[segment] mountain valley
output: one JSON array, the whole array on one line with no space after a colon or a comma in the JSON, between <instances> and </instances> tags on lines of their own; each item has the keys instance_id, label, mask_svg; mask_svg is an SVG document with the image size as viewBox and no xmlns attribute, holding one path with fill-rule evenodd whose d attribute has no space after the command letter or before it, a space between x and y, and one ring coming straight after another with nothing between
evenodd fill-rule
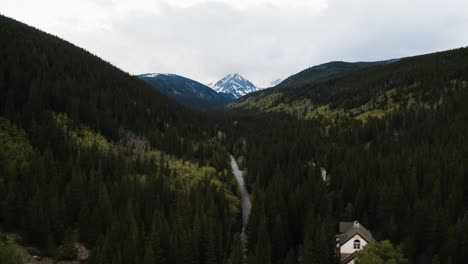
<instances>
[{"instance_id":1,"label":"mountain valley","mask_svg":"<svg viewBox=\"0 0 468 264\"><path fill-rule=\"evenodd\" d=\"M240 74L230 74L209 86L179 75L152 73L131 75L72 43L0 14L0 171L0 263L25 263L20 247L34 249L34 255L56 261L72 261L89 264L132 263L327 264L343 263L349 255L339 253L342 241L336 241L343 222L365 226L374 241L352 253L362 263L465 263L468 258L468 158L468 47L410 57L374 62L351 62L335 61L311 67L287 78L256 86ZM89 249L86 259L78 258L75 244Z\"/></svg>"}]
</instances>

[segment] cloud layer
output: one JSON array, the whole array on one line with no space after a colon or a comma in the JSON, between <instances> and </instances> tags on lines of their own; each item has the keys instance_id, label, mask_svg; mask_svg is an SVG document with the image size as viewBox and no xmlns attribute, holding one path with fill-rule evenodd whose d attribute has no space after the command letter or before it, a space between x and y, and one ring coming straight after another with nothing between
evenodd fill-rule
<instances>
[{"instance_id":1,"label":"cloud layer","mask_svg":"<svg viewBox=\"0 0 468 264\"><path fill-rule=\"evenodd\" d=\"M204 82L212 82L229 73L237 72L257 83L278 78L284 78L310 66L332 60L367 61L394 58L459 47L468 45L468 11L468 1L462 0L443 1L439 0L364 0L360 1L346 0L172 0L82 0L78 1L44 0L39 1L21 0L3 0L0 4L0 12L63 38L85 48L117 66L133 74L151 72L167 72L180 74Z\"/></svg>"}]
</instances>

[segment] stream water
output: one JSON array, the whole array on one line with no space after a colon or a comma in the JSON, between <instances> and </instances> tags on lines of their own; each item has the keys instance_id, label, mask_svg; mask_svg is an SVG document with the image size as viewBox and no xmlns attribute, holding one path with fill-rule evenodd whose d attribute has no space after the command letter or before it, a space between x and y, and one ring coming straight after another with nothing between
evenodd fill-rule
<instances>
[{"instance_id":1,"label":"stream water","mask_svg":"<svg viewBox=\"0 0 468 264\"><path fill-rule=\"evenodd\" d=\"M242 232L241 236L244 241L247 239L246 230L248 222L248 218L250 213L251 208L251 204L249 194L246 188L245 183L243 177L243 173L239 168L237 163L235 159L232 155L230 155L231 161L231 165L232 171L239 185L240 192L241 198L241 203L242 215L243 225Z\"/></svg>"}]
</instances>

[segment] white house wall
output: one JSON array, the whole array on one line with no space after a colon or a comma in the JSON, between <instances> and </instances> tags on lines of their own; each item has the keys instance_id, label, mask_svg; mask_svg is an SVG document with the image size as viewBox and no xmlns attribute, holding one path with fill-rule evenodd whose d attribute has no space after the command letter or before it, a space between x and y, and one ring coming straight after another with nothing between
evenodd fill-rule
<instances>
[{"instance_id":1,"label":"white house wall","mask_svg":"<svg viewBox=\"0 0 468 264\"><path fill-rule=\"evenodd\" d=\"M359 235L357 234L354 236L341 246L340 250L341 254L350 254L356 251L356 249L354 249L354 242L356 239L360 240L361 244L361 248L367 244L367 242Z\"/></svg>"}]
</instances>

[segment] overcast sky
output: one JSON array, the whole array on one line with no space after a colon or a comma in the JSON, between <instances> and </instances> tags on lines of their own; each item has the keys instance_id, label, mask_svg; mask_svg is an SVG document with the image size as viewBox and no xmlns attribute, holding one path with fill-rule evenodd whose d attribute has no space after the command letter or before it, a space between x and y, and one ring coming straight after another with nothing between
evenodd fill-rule
<instances>
[{"instance_id":1,"label":"overcast sky","mask_svg":"<svg viewBox=\"0 0 468 264\"><path fill-rule=\"evenodd\" d=\"M0 13L16 19L58 36L86 49L124 70L133 74L153 72L180 74L204 83L216 81L228 73L239 73L257 84L278 78L283 78L314 65L334 60L359 61L370 61L394 58L468 46L468 0L242 0L0 0Z\"/></svg>"}]
</instances>

